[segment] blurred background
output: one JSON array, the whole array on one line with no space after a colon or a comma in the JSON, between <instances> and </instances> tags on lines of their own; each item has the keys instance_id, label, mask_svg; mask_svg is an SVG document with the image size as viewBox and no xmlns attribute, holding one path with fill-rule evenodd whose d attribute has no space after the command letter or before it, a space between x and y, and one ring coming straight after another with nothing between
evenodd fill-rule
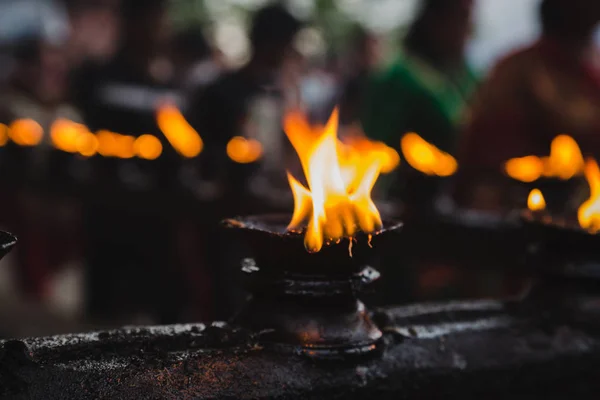
<instances>
[{"instance_id":1,"label":"blurred background","mask_svg":"<svg viewBox=\"0 0 600 400\"><path fill-rule=\"evenodd\" d=\"M574 211L571 201L584 199L587 188L577 171L559 179L535 173L527 162L508 171L503 164L511 158L549 155L553 137L565 133L576 140L584 156L596 156L600 149L600 62L598 55L600 7L594 0L1 0L0 6L0 227L19 236L17 248L0 264L0 336L42 335L134 324L156 324L228 318L244 297L237 272L243 247L220 228L219 221L229 216L293 211L293 198L286 179L286 169L300 176L297 158L282 130L282 118L288 110L301 108L313 124L325 124L335 106L340 108L340 137L362 136L385 144L399 155L400 165L380 178L373 193L383 215L412 221L435 221L452 216L476 224L526 206L526 195L534 185L544 185L549 208L561 213ZM423 263L421 255L387 254L381 266L388 283L378 303L452 298L512 295L520 286L518 277L497 265L506 263L507 243L500 241L493 249L476 244L479 236L444 234L434 222L410 230L403 248L429 253L442 242L449 252L468 254L456 265L438 260ZM458 170L423 166L429 159L449 155L458 161ZM488 268L467 255L476 248L487 255ZM403 141L409 131L420 135Z\"/></svg>"}]
</instances>

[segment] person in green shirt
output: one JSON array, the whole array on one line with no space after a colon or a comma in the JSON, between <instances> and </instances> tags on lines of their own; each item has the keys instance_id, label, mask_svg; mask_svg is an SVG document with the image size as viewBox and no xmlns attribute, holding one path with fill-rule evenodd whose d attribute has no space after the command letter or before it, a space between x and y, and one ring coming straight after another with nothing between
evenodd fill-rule
<instances>
[{"instance_id":1,"label":"person in green shirt","mask_svg":"<svg viewBox=\"0 0 600 400\"><path fill-rule=\"evenodd\" d=\"M422 7L404 39L401 54L389 68L372 75L362 112L362 123L365 133L371 138L382 141L394 148L398 148L401 136L407 132L415 132L432 144L445 151L453 153L461 125L466 116L466 108L477 83L476 75L466 63L464 51L471 27L474 0L423 0Z\"/></svg>"}]
</instances>

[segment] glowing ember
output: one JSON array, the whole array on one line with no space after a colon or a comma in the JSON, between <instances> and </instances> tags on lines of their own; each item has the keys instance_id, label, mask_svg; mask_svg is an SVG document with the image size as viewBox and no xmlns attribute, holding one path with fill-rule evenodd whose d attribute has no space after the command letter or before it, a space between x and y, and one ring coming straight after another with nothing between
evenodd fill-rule
<instances>
[{"instance_id":1,"label":"glowing ember","mask_svg":"<svg viewBox=\"0 0 600 400\"><path fill-rule=\"evenodd\" d=\"M445 177L452 175L456 172L458 165L455 159L449 154L442 151L433 145L423 139L415 133L406 133L401 140L401 147L403 155L411 167L427 175L433 175Z\"/></svg>"},{"instance_id":2,"label":"glowing ember","mask_svg":"<svg viewBox=\"0 0 600 400\"><path fill-rule=\"evenodd\" d=\"M235 162L245 164L257 161L262 155L262 145L256 139L247 139L240 136L235 136L227 143L226 151L229 158Z\"/></svg>"},{"instance_id":3,"label":"glowing ember","mask_svg":"<svg viewBox=\"0 0 600 400\"><path fill-rule=\"evenodd\" d=\"M578 218L580 226L593 232L600 230L600 170L596 161L594 160L588 160L585 165L584 173L590 189L590 198L582 204L578 210Z\"/></svg>"},{"instance_id":4,"label":"glowing ember","mask_svg":"<svg viewBox=\"0 0 600 400\"><path fill-rule=\"evenodd\" d=\"M545 209L546 203L542 193L538 188L533 188L529 194L527 202L528 208L532 211L540 211Z\"/></svg>"},{"instance_id":5,"label":"glowing ember","mask_svg":"<svg viewBox=\"0 0 600 400\"><path fill-rule=\"evenodd\" d=\"M350 237L350 245L354 236L359 230L369 234L382 228L381 216L371 198L371 191L379 175L384 163L379 151L375 151L369 146L343 143L337 139L338 113L336 109L324 128L310 126L302 114L295 112L287 114L284 121L284 129L299 157L308 185L308 189L288 173L289 182L294 198L294 212L288 230L300 229L304 222L308 221L304 242L307 250L311 252L318 252L325 242L337 242L344 237Z\"/></svg>"},{"instance_id":6,"label":"glowing ember","mask_svg":"<svg viewBox=\"0 0 600 400\"><path fill-rule=\"evenodd\" d=\"M187 158L193 158L200 154L203 148L203 142L201 138L176 107L172 105L164 105L158 108L156 118L159 127L169 142L178 153Z\"/></svg>"}]
</instances>

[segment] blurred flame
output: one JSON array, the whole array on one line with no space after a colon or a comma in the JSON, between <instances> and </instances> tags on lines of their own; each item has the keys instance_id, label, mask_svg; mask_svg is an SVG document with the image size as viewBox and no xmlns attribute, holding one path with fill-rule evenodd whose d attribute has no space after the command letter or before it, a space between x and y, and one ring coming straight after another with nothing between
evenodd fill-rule
<instances>
[{"instance_id":1,"label":"blurred flame","mask_svg":"<svg viewBox=\"0 0 600 400\"><path fill-rule=\"evenodd\" d=\"M95 135L84 125L67 119L59 118L53 122L50 128L50 138L53 146L58 149L70 153L78 153L88 158L98 153L105 157L131 158L135 156L143 159L154 160L162 154L162 144L156 136L146 134L136 138L129 135L124 135L106 130L99 130ZM21 146L33 146L39 144L44 134L43 129L38 123L30 119L15 120L9 127L0 123L0 146L4 146L9 139Z\"/></svg>"},{"instance_id":2,"label":"blurred flame","mask_svg":"<svg viewBox=\"0 0 600 400\"><path fill-rule=\"evenodd\" d=\"M580 206L578 210L578 218L580 226L585 229L595 232L600 229L600 169L596 161L590 158L585 164L584 170L585 176L590 188L590 198Z\"/></svg>"},{"instance_id":3,"label":"blurred flame","mask_svg":"<svg viewBox=\"0 0 600 400\"><path fill-rule=\"evenodd\" d=\"M563 180L567 180L580 173L584 170L585 163L579 147L576 141L571 137L567 135L560 135L552 140L550 155L547 162L545 174L547 176L555 176Z\"/></svg>"},{"instance_id":4,"label":"blurred flame","mask_svg":"<svg viewBox=\"0 0 600 400\"><path fill-rule=\"evenodd\" d=\"M17 119L11 123L8 134L12 141L21 146L34 146L40 143L43 137L43 127L35 121L31 119Z\"/></svg>"},{"instance_id":5,"label":"blurred flame","mask_svg":"<svg viewBox=\"0 0 600 400\"><path fill-rule=\"evenodd\" d=\"M117 157L126 159L135 157L134 147L135 137L127 135L116 135L115 138L116 147L115 148Z\"/></svg>"},{"instance_id":6,"label":"blurred flame","mask_svg":"<svg viewBox=\"0 0 600 400\"><path fill-rule=\"evenodd\" d=\"M568 180L579 174L583 171L585 162L577 142L571 137L567 135L559 135L552 140L551 144L550 155L547 157L538 157L533 155L524 157L510 159L505 164L505 172L512 178L527 183L532 182L538 179L542 176L547 177L556 177L563 180Z\"/></svg>"},{"instance_id":7,"label":"blurred flame","mask_svg":"<svg viewBox=\"0 0 600 400\"><path fill-rule=\"evenodd\" d=\"M81 134L90 134L86 126L64 119L58 119L51 125L50 132L50 136L52 143L56 148L69 153L75 153L78 151L77 146L77 142Z\"/></svg>"},{"instance_id":8,"label":"blurred flame","mask_svg":"<svg viewBox=\"0 0 600 400\"><path fill-rule=\"evenodd\" d=\"M527 202L528 208L532 211L539 211L545 209L546 203L542 193L538 188L533 188L529 194Z\"/></svg>"},{"instance_id":9,"label":"blurred flame","mask_svg":"<svg viewBox=\"0 0 600 400\"><path fill-rule=\"evenodd\" d=\"M96 154L98 150L99 146L99 140L95 135L90 132L86 130L82 132L75 140L75 145L76 151L80 154L85 157L90 157Z\"/></svg>"},{"instance_id":10,"label":"blurred flame","mask_svg":"<svg viewBox=\"0 0 600 400\"><path fill-rule=\"evenodd\" d=\"M135 156L134 145L135 137L128 135L124 135L106 130L101 130L97 132L96 137L98 145L97 148L97 152L104 157L115 157L127 159Z\"/></svg>"},{"instance_id":11,"label":"blurred flame","mask_svg":"<svg viewBox=\"0 0 600 400\"><path fill-rule=\"evenodd\" d=\"M162 151L162 145L159 139L152 135L148 134L144 134L136 139L133 145L134 151L137 156L143 159L149 160L153 160L157 158L161 155Z\"/></svg>"},{"instance_id":12,"label":"blurred flame","mask_svg":"<svg viewBox=\"0 0 600 400\"><path fill-rule=\"evenodd\" d=\"M186 120L179 110L175 106L167 104L159 107L156 115L158 126L174 149L183 156L189 158L195 157L200 154L203 148L203 142L200 136Z\"/></svg>"},{"instance_id":13,"label":"blurred flame","mask_svg":"<svg viewBox=\"0 0 600 400\"><path fill-rule=\"evenodd\" d=\"M355 135L344 138L343 143L352 149L349 156L357 156L361 153L370 153L379 160L381 167L380 173L386 174L391 172L399 166L400 162L400 157L397 151L382 142L369 140L369 139L361 135Z\"/></svg>"},{"instance_id":14,"label":"blurred flame","mask_svg":"<svg viewBox=\"0 0 600 400\"><path fill-rule=\"evenodd\" d=\"M117 150L116 133L106 130L101 130L96 133L96 135L99 144L98 149L99 154L105 157L113 157L117 155Z\"/></svg>"},{"instance_id":15,"label":"blurred flame","mask_svg":"<svg viewBox=\"0 0 600 400\"><path fill-rule=\"evenodd\" d=\"M352 237L359 230L369 233L381 228L382 222L378 211L371 198L371 190L379 175L382 165L380 154L362 146L350 146L337 140L338 120L337 108L332 114L327 124L324 128L310 126L304 116L298 112L291 112L286 115L284 121L284 129L300 159L309 189L305 187L288 173L289 182L294 198L294 212L288 229L297 229L308 219L304 243L307 251L316 252L322 248L324 241L336 241L345 236Z\"/></svg>"},{"instance_id":16,"label":"blurred flame","mask_svg":"<svg viewBox=\"0 0 600 400\"><path fill-rule=\"evenodd\" d=\"M436 147L423 139L417 133L406 133L401 140L401 147L404 157L413 168L427 175L435 175L444 177L452 175L456 172L458 165L454 157L440 150Z\"/></svg>"},{"instance_id":17,"label":"blurred flame","mask_svg":"<svg viewBox=\"0 0 600 400\"><path fill-rule=\"evenodd\" d=\"M538 156L528 156L524 157L509 159L505 164L505 172L512 178L526 183L532 182L540 178L544 171L544 162Z\"/></svg>"},{"instance_id":18,"label":"blurred flame","mask_svg":"<svg viewBox=\"0 0 600 400\"><path fill-rule=\"evenodd\" d=\"M245 164L257 161L262 155L262 145L256 139L247 139L240 136L234 137L227 143L226 150L228 157L235 162Z\"/></svg>"},{"instance_id":19,"label":"blurred flame","mask_svg":"<svg viewBox=\"0 0 600 400\"><path fill-rule=\"evenodd\" d=\"M0 147L6 145L6 142L7 144L9 138L8 135L8 131L9 127L4 124L0 124Z\"/></svg>"}]
</instances>

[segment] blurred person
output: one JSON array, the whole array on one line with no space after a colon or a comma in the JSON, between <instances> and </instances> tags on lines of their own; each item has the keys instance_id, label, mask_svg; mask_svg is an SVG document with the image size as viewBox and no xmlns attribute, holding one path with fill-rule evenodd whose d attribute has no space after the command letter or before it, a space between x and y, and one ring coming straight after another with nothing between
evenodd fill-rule
<instances>
[{"instance_id":1,"label":"blurred person","mask_svg":"<svg viewBox=\"0 0 600 400\"><path fill-rule=\"evenodd\" d=\"M218 78L224 67L218 57L212 46L209 42L200 26L192 26L176 33L171 41L171 55L176 83L184 93L191 95L193 94L198 95L211 83Z\"/></svg>"},{"instance_id":2,"label":"blurred person","mask_svg":"<svg viewBox=\"0 0 600 400\"><path fill-rule=\"evenodd\" d=\"M259 212L266 209L265 199L252 201L258 192L265 196L272 192L269 187L265 188L256 180L250 180L253 175L261 177L273 173L285 183L284 148L287 139L281 129L281 122L286 103L298 103L297 83L300 58L293 48L294 39L302 24L281 5L272 4L258 10L253 16L249 34L252 54L250 60L239 69L223 74L212 84L196 96L189 110L190 120L206 141L202 159L203 177L223 184L223 196L211 220L213 229L205 229L206 263L213 269L216 281L215 298L217 318L227 318L241 299L239 288L235 289L235 279L239 259L235 259L238 253L231 248L231 243L222 237L218 222L222 217L251 212ZM257 139L262 145L265 157L260 160L261 174L256 175L258 164L237 164L227 158L226 145L235 135ZM249 194L250 187L254 189L255 196Z\"/></svg>"},{"instance_id":3,"label":"blurred person","mask_svg":"<svg viewBox=\"0 0 600 400\"><path fill-rule=\"evenodd\" d=\"M161 101L170 100L180 105L181 100L174 88L174 80L172 64L168 57L168 48L170 31L167 13L167 0L123 0L121 7L121 35L118 49L113 57L105 63L92 61L84 65L75 80L73 87L87 123L93 130L106 129L136 135L144 133L158 133L158 128L155 122L154 114L157 106Z\"/></svg>"},{"instance_id":4,"label":"blurred person","mask_svg":"<svg viewBox=\"0 0 600 400\"><path fill-rule=\"evenodd\" d=\"M81 122L81 115L70 103L68 88L68 78L70 67L66 54L65 41L50 40L46 37L32 34L13 43L11 72L6 86L0 96L0 102L3 108L2 122L8 124L18 119L34 120L44 133L38 146L20 147L10 141L2 151L2 168L11 172L8 176L8 194L3 197L3 201L15 203L1 209L10 210L0 218L19 238L19 247L15 250L18 258L18 275L22 291L30 298L38 300L46 299L52 274L77 254L80 243L78 237L77 204L57 195L42 195L31 188L43 181L48 188L61 183L52 164L53 151L48 133L53 122L60 117Z\"/></svg>"},{"instance_id":5,"label":"blurred person","mask_svg":"<svg viewBox=\"0 0 600 400\"><path fill-rule=\"evenodd\" d=\"M338 101L340 110L340 125L349 125L359 121L364 105L364 99L372 74L376 72L377 68L381 66L382 56L382 52L380 40L376 35L360 27L355 29L350 42L351 49L349 53L347 62L345 63L344 80L341 90L340 97Z\"/></svg>"},{"instance_id":6,"label":"blurred person","mask_svg":"<svg viewBox=\"0 0 600 400\"><path fill-rule=\"evenodd\" d=\"M172 102L180 108L184 106L174 84L172 66L167 57L167 46L170 33L166 0L123 0L121 7L121 37L118 50L111 60L103 64L95 63L83 67L74 86L87 124L93 131L106 130L129 135L153 134L162 141L162 154L155 160L144 160L137 158L92 157L95 194L87 197L84 210L84 225L86 232L87 296L87 309L91 316L102 319L127 318L140 314L154 322L167 323L177 321L186 292L176 252L176 218L174 214L173 194L178 188L177 174L180 158L166 140L157 125L155 114L157 106L166 101ZM160 204L164 208L171 211L159 213ZM151 202L152 198L165 201Z\"/></svg>"},{"instance_id":7,"label":"blurred person","mask_svg":"<svg viewBox=\"0 0 600 400\"><path fill-rule=\"evenodd\" d=\"M477 84L477 79L465 59L465 47L471 31L474 0L423 0L420 10L404 39L401 54L397 60L388 68L374 77L365 101L362 121L366 134L391 146L398 148L401 136L408 131L416 132L426 140L443 150L453 152L460 127L464 120L466 107Z\"/></svg>"},{"instance_id":8,"label":"blurred person","mask_svg":"<svg viewBox=\"0 0 600 400\"><path fill-rule=\"evenodd\" d=\"M227 190L238 190L244 193L249 171L244 168L231 170L227 166L236 167L227 161L225 148L229 140L235 136L253 137L262 143L267 158L262 160L263 164L281 169L282 144L285 138L281 130L281 121L284 103L298 102L297 73L298 54L293 48L293 41L301 26L300 22L281 5L267 5L253 16L250 38L252 54L250 60L240 69L224 74L204 91L198 94L189 111L191 120L197 129L205 138L207 156L214 155L209 171L235 174L221 176L220 181L227 183Z\"/></svg>"},{"instance_id":9,"label":"blurred person","mask_svg":"<svg viewBox=\"0 0 600 400\"><path fill-rule=\"evenodd\" d=\"M29 37L18 41L13 45L12 60L13 66L9 75L7 85L0 96L0 100L6 111L7 123L19 118L32 118L47 130L55 119L61 117L80 121L81 117L74 107L69 104L69 86L68 81L70 66L67 59L65 46L46 42L43 38L35 37Z\"/></svg>"},{"instance_id":10,"label":"blurred person","mask_svg":"<svg viewBox=\"0 0 600 400\"><path fill-rule=\"evenodd\" d=\"M457 192L458 203L478 203L477 197L494 197L489 190L484 194L473 190L473 181L500 176L504 162L513 157L548 154L551 140L559 134L565 133L575 137L585 155L600 156L600 57L593 39L595 28L600 20L600 2L585 0L542 0L539 13L543 33L535 43L508 56L499 62L480 89L472 109L472 115L462 141L459 162L461 169ZM498 197L504 191L500 188L496 188Z\"/></svg>"},{"instance_id":11,"label":"blurred person","mask_svg":"<svg viewBox=\"0 0 600 400\"><path fill-rule=\"evenodd\" d=\"M80 65L90 61L101 63L110 60L117 50L119 34L119 10L120 0L66 0L67 7L69 14L71 32L68 46L70 62L75 65Z\"/></svg>"},{"instance_id":12,"label":"blurred person","mask_svg":"<svg viewBox=\"0 0 600 400\"><path fill-rule=\"evenodd\" d=\"M421 6L403 41L400 55L390 66L374 73L366 90L361 121L366 135L399 150L401 137L408 132L415 132L428 142L449 153L454 153L458 135L466 117L467 107L478 80L465 59L465 47L471 31L474 0L422 0ZM405 207L415 214L424 215L430 214L444 182L427 176L403 163L400 169L382 178L375 189L376 196L393 200L401 199Z\"/></svg>"}]
</instances>

